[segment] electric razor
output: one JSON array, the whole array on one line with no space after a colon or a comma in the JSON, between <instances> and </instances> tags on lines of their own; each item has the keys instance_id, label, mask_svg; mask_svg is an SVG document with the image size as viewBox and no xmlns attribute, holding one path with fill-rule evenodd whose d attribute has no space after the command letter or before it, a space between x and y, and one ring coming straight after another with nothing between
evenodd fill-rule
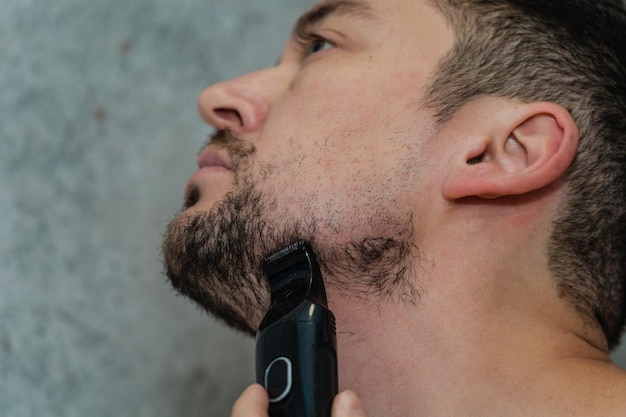
<instances>
[{"instance_id":1,"label":"electric razor","mask_svg":"<svg viewBox=\"0 0 626 417\"><path fill-rule=\"evenodd\" d=\"M335 317L328 308L325 289L319 265L309 243L298 241L269 256L263 266L271 287L271 303L269 309L261 323L256 338L256 380L267 389L270 400L269 417L330 417L332 402L338 391Z\"/></svg>"}]
</instances>

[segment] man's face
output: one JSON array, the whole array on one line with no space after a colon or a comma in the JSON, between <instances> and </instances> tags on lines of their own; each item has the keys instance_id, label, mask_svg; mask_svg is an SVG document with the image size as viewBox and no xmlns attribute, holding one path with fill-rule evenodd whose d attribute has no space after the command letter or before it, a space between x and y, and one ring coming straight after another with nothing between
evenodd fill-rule
<instances>
[{"instance_id":1,"label":"man's face","mask_svg":"<svg viewBox=\"0 0 626 417\"><path fill-rule=\"evenodd\" d=\"M438 168L433 161L433 135L430 114L421 106L422 91L437 63L454 41L439 13L424 0L323 1L301 19L277 66L208 88L200 97L199 107L202 117L221 132L199 157L200 170L189 180L186 208L170 225L163 244L168 275L175 286L235 327L255 331L269 303L268 285L260 270L264 257L299 238L310 241L317 254L327 283L330 303L341 294L359 297L411 301L415 296L410 278L419 240L420 211L428 205L429 173Z\"/></svg>"}]
</instances>

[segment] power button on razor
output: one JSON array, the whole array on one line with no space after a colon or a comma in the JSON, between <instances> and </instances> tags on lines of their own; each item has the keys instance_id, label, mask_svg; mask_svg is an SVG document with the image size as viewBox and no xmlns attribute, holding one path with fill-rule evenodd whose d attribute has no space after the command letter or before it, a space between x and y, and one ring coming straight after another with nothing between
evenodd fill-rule
<instances>
[{"instance_id":1,"label":"power button on razor","mask_svg":"<svg viewBox=\"0 0 626 417\"><path fill-rule=\"evenodd\" d=\"M292 387L292 363L287 357L278 357L271 362L267 367L265 373L265 387L268 393L270 399L270 403L275 403L280 401L287 397Z\"/></svg>"}]
</instances>

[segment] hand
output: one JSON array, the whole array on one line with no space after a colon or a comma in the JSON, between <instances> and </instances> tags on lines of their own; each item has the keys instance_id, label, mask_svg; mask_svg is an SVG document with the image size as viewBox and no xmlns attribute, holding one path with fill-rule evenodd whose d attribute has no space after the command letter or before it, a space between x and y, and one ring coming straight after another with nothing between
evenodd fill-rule
<instances>
[{"instance_id":1,"label":"hand","mask_svg":"<svg viewBox=\"0 0 626 417\"><path fill-rule=\"evenodd\" d=\"M253 384L245 390L235 403L232 410L231 417L268 417L269 400L265 390L260 384ZM331 417L366 417L359 399L357 395L352 391L347 390L337 395L334 400L332 408Z\"/></svg>"}]
</instances>

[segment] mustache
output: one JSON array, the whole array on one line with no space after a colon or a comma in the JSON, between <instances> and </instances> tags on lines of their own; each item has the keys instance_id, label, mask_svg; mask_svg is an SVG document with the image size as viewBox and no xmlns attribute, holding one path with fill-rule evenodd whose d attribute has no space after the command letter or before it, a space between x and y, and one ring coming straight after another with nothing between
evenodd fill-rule
<instances>
[{"instance_id":1,"label":"mustache","mask_svg":"<svg viewBox=\"0 0 626 417\"><path fill-rule=\"evenodd\" d=\"M232 130L228 129L220 129L215 131L212 135L209 135L207 145L212 143L217 145L226 146L227 144L242 140L240 137L235 134Z\"/></svg>"},{"instance_id":2,"label":"mustache","mask_svg":"<svg viewBox=\"0 0 626 417\"><path fill-rule=\"evenodd\" d=\"M242 138L230 129L220 129L209 135L206 142L200 150L198 154L200 154L204 149L210 145L226 150L233 164L235 170L242 160L248 158L254 154L256 150L255 146Z\"/></svg>"}]
</instances>

